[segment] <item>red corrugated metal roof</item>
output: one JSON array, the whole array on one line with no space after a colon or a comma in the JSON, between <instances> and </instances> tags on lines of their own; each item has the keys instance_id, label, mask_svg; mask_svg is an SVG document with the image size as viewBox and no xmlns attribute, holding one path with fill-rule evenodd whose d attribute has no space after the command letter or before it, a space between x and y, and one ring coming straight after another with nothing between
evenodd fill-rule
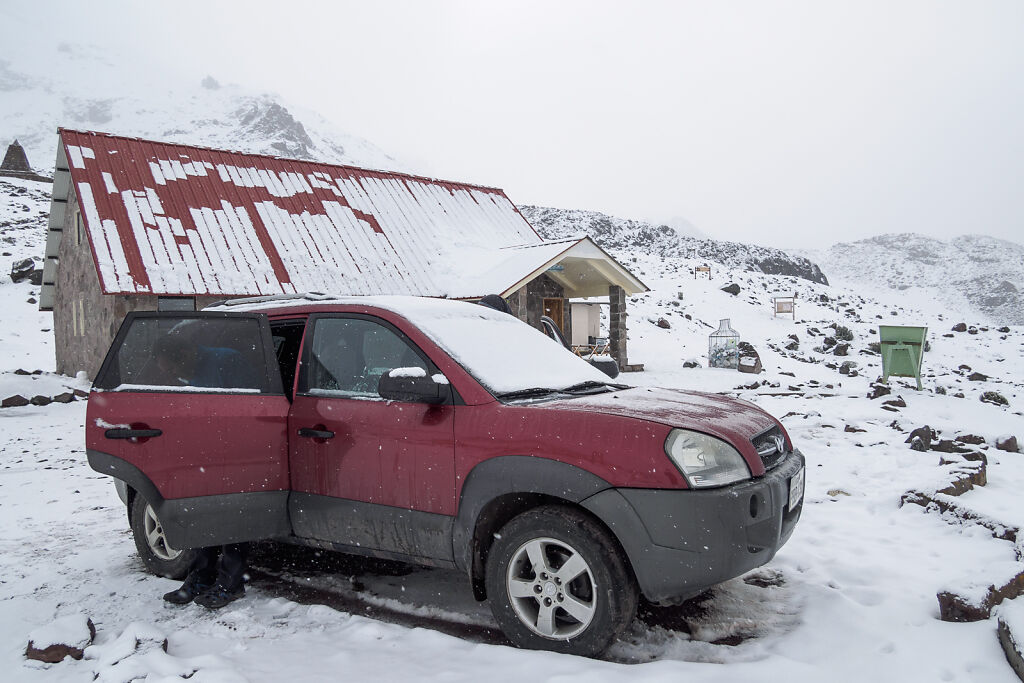
<instances>
[{"instance_id":1,"label":"red corrugated metal roof","mask_svg":"<svg viewBox=\"0 0 1024 683\"><path fill-rule=\"evenodd\" d=\"M63 129L59 132L105 294L251 295L319 291L365 294L393 293L459 297L460 261L477 250L543 243L501 189L402 174Z\"/></svg>"}]
</instances>

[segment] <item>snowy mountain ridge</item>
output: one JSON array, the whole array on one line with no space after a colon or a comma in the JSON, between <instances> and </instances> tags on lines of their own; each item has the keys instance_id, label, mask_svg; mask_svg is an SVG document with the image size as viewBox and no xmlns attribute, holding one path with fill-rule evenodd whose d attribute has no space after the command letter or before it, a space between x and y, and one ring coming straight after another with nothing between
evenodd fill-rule
<instances>
[{"instance_id":1,"label":"snowy mountain ridge","mask_svg":"<svg viewBox=\"0 0 1024 683\"><path fill-rule=\"evenodd\" d=\"M18 18L0 11L0 21L15 24L0 63L0 148L17 139L25 149L32 166L47 176L53 173L58 127L107 132L122 135L256 153L403 171L401 163L371 143L346 132L315 113L282 102L277 96L232 85L222 85L213 77L188 79L153 64L141 63L136 59L123 59L98 46L68 43L19 45ZM32 35L28 28L20 34Z\"/></svg>"},{"instance_id":2,"label":"snowy mountain ridge","mask_svg":"<svg viewBox=\"0 0 1024 683\"><path fill-rule=\"evenodd\" d=\"M827 279L820 268L808 258L792 255L778 249L700 237L701 233L687 224L680 229L674 225L656 224L646 221L620 218L593 211L544 207L526 205L517 207L545 239L558 239L582 233L589 234L603 248L620 253L634 251L656 254L663 257L689 257L705 260L733 268L769 274L794 276L820 284L829 284Z\"/></svg>"},{"instance_id":3,"label":"snowy mountain ridge","mask_svg":"<svg viewBox=\"0 0 1024 683\"><path fill-rule=\"evenodd\" d=\"M983 235L965 235L946 241L911 233L883 235L848 243L839 243L822 252L799 252L819 263L831 278L854 283L867 283L903 292L913 289L930 291L945 305L953 309L978 311L995 324L1024 324L1024 245Z\"/></svg>"}]
</instances>

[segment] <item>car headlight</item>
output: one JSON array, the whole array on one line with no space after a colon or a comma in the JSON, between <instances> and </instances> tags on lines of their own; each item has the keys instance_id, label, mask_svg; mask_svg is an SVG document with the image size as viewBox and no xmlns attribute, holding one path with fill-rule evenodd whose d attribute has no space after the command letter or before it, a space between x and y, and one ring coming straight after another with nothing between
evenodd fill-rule
<instances>
[{"instance_id":1,"label":"car headlight","mask_svg":"<svg viewBox=\"0 0 1024 683\"><path fill-rule=\"evenodd\" d=\"M705 488L725 485L750 478L751 474L745 460L736 449L724 441L702 433L681 429L673 429L665 442L665 451L678 467L693 488Z\"/></svg>"}]
</instances>

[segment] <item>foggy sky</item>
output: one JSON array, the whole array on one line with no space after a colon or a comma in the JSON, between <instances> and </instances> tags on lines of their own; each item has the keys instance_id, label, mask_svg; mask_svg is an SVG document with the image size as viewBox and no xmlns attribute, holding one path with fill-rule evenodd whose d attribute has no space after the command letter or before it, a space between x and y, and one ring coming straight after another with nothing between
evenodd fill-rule
<instances>
[{"instance_id":1,"label":"foggy sky","mask_svg":"<svg viewBox=\"0 0 1024 683\"><path fill-rule=\"evenodd\" d=\"M40 10L40 39L80 39L138 52L173 68L278 93L287 101L315 110L426 174L502 187L516 203L590 209L627 217L660 220L683 216L711 237L786 247L816 247L882 233L917 232L943 238L974 232L1024 242L1024 3L1016 1L800 2L407 2L172 2L54 3Z\"/></svg>"}]
</instances>

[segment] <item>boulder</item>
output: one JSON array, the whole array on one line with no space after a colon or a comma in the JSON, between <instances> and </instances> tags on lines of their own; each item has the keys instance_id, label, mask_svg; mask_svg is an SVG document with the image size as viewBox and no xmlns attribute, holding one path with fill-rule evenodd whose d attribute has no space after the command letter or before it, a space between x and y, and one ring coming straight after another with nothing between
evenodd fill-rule
<instances>
[{"instance_id":1,"label":"boulder","mask_svg":"<svg viewBox=\"0 0 1024 683\"><path fill-rule=\"evenodd\" d=\"M759 354L753 346L747 342L740 341L739 346L739 363L738 368L740 372L755 374L759 374L763 369Z\"/></svg>"},{"instance_id":2,"label":"boulder","mask_svg":"<svg viewBox=\"0 0 1024 683\"><path fill-rule=\"evenodd\" d=\"M867 396L870 399L875 399L885 395L889 395L891 392L891 388L884 384L876 382L871 385L871 389Z\"/></svg>"},{"instance_id":3,"label":"boulder","mask_svg":"<svg viewBox=\"0 0 1024 683\"><path fill-rule=\"evenodd\" d=\"M81 661L85 649L95 640L96 630L93 622L82 614L74 614L60 618L31 632L25 654L26 658L53 664L63 661L66 656Z\"/></svg>"},{"instance_id":4,"label":"boulder","mask_svg":"<svg viewBox=\"0 0 1024 683\"><path fill-rule=\"evenodd\" d=\"M1011 331L1009 327L1005 326L998 328L998 332L1005 334L1010 332Z\"/></svg>"},{"instance_id":5,"label":"boulder","mask_svg":"<svg viewBox=\"0 0 1024 683\"><path fill-rule=\"evenodd\" d=\"M965 322L960 322L952 327L952 332L963 332L967 331L967 326Z\"/></svg>"},{"instance_id":6,"label":"boulder","mask_svg":"<svg viewBox=\"0 0 1024 683\"><path fill-rule=\"evenodd\" d=\"M996 438L996 448L1003 451L1014 453L1019 452L1019 446L1016 437L1012 435L1004 435Z\"/></svg>"},{"instance_id":7,"label":"boulder","mask_svg":"<svg viewBox=\"0 0 1024 683\"><path fill-rule=\"evenodd\" d=\"M888 400L883 403L883 405L892 406L898 408L903 408L907 406L905 400L899 395L896 399Z\"/></svg>"},{"instance_id":8,"label":"boulder","mask_svg":"<svg viewBox=\"0 0 1024 683\"><path fill-rule=\"evenodd\" d=\"M978 328L974 326L970 326L967 331L968 331L968 334L975 335L979 332Z\"/></svg>"},{"instance_id":9,"label":"boulder","mask_svg":"<svg viewBox=\"0 0 1024 683\"><path fill-rule=\"evenodd\" d=\"M956 453L960 454L965 453L970 453L971 449L955 444L953 440L947 439L943 439L932 445L931 450L944 453Z\"/></svg>"},{"instance_id":10,"label":"boulder","mask_svg":"<svg viewBox=\"0 0 1024 683\"><path fill-rule=\"evenodd\" d=\"M964 434L962 435L957 435L955 438L956 441L966 444L977 445L981 445L986 442L985 438L981 436L972 434Z\"/></svg>"},{"instance_id":11,"label":"boulder","mask_svg":"<svg viewBox=\"0 0 1024 683\"><path fill-rule=\"evenodd\" d=\"M30 257L22 260L12 263L10 272L10 276L13 282L17 283L28 279L35 268L33 260Z\"/></svg>"},{"instance_id":12,"label":"boulder","mask_svg":"<svg viewBox=\"0 0 1024 683\"><path fill-rule=\"evenodd\" d=\"M41 395L37 395L30 399L30 403L37 406L44 406L50 404L53 400L49 397Z\"/></svg>"},{"instance_id":13,"label":"boulder","mask_svg":"<svg viewBox=\"0 0 1024 683\"><path fill-rule=\"evenodd\" d=\"M988 376L982 373L978 372L974 372L968 376L968 381L988 381Z\"/></svg>"},{"instance_id":14,"label":"boulder","mask_svg":"<svg viewBox=\"0 0 1024 683\"><path fill-rule=\"evenodd\" d=\"M927 425L913 430L905 441L905 443L910 443L913 450L929 450L933 441L936 439L936 433ZM924 446L923 448L914 446L915 440Z\"/></svg>"},{"instance_id":15,"label":"boulder","mask_svg":"<svg viewBox=\"0 0 1024 683\"><path fill-rule=\"evenodd\" d=\"M850 344L843 342L845 343L838 343L835 347L833 353L837 356L844 356L848 355Z\"/></svg>"},{"instance_id":16,"label":"boulder","mask_svg":"<svg viewBox=\"0 0 1024 683\"><path fill-rule=\"evenodd\" d=\"M828 350L835 346L837 342L835 338L831 336L827 336L823 339L822 346L823 350Z\"/></svg>"},{"instance_id":17,"label":"boulder","mask_svg":"<svg viewBox=\"0 0 1024 683\"><path fill-rule=\"evenodd\" d=\"M20 395L13 395L4 399L0 403L0 407L4 408L15 407L19 407L29 405L29 400Z\"/></svg>"},{"instance_id":18,"label":"boulder","mask_svg":"<svg viewBox=\"0 0 1024 683\"><path fill-rule=\"evenodd\" d=\"M664 318L658 318L656 324L659 328L666 329L670 329L671 327L670 323Z\"/></svg>"},{"instance_id":19,"label":"boulder","mask_svg":"<svg viewBox=\"0 0 1024 683\"><path fill-rule=\"evenodd\" d=\"M43 270L41 269L34 269L29 275L29 281L31 285L39 286L42 284Z\"/></svg>"},{"instance_id":20,"label":"boulder","mask_svg":"<svg viewBox=\"0 0 1024 683\"><path fill-rule=\"evenodd\" d=\"M53 402L64 403L69 403L75 401L75 397L73 393L67 392L59 394L53 397Z\"/></svg>"},{"instance_id":21,"label":"boulder","mask_svg":"<svg viewBox=\"0 0 1024 683\"><path fill-rule=\"evenodd\" d=\"M980 399L981 401L995 405L1008 406L1009 404L1008 400L1000 394L994 391L988 391L983 393Z\"/></svg>"},{"instance_id":22,"label":"boulder","mask_svg":"<svg viewBox=\"0 0 1024 683\"><path fill-rule=\"evenodd\" d=\"M736 283L731 283L721 288L721 291L734 295L738 295L742 289Z\"/></svg>"}]
</instances>

